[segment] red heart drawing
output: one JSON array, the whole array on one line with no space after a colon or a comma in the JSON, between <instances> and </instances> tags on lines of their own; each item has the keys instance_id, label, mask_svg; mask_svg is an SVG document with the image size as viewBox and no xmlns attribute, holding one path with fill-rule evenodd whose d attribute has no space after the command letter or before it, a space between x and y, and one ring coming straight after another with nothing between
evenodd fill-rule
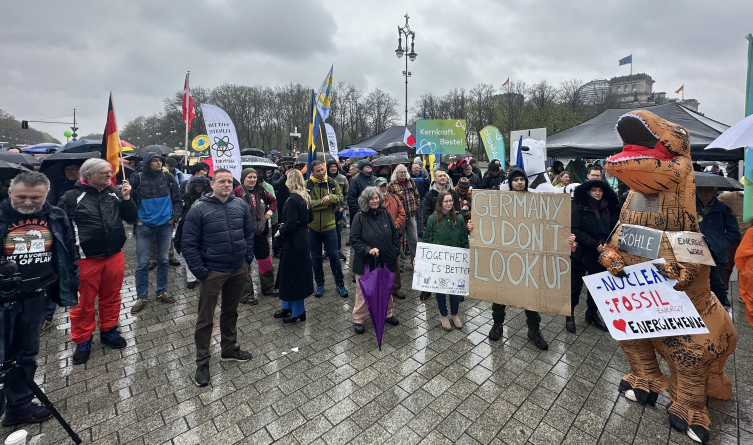
<instances>
[{"instance_id":1,"label":"red heart drawing","mask_svg":"<svg viewBox=\"0 0 753 445\"><path fill-rule=\"evenodd\" d=\"M626 332L626 322L622 319L618 319L613 321L613 326L617 329L623 331L625 334Z\"/></svg>"}]
</instances>

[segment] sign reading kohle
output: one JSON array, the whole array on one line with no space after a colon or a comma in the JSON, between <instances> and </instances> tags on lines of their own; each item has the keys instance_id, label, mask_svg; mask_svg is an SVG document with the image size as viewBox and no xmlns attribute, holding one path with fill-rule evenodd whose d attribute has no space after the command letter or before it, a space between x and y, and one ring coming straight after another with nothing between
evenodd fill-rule
<instances>
[{"instance_id":1,"label":"sign reading kohle","mask_svg":"<svg viewBox=\"0 0 753 445\"><path fill-rule=\"evenodd\" d=\"M474 190L472 212L475 229L471 232L470 249L470 278L472 289L471 298L552 314L570 315L570 246L567 240L570 233L571 210L570 195L561 193L529 193L510 191Z\"/></svg>"},{"instance_id":2,"label":"sign reading kohle","mask_svg":"<svg viewBox=\"0 0 753 445\"><path fill-rule=\"evenodd\" d=\"M700 334L707 334L709 331L686 293L674 289L676 281L663 277L652 263L664 263L664 258L654 260L625 267L626 278L614 277L608 272L585 276L584 280L613 338L619 341L645 338Z\"/></svg>"},{"instance_id":3,"label":"sign reading kohle","mask_svg":"<svg viewBox=\"0 0 753 445\"><path fill-rule=\"evenodd\" d=\"M447 120L422 120L420 119L416 121L416 154L432 154L436 155L447 154L463 154L466 149L466 121L453 119Z\"/></svg>"},{"instance_id":4,"label":"sign reading kohle","mask_svg":"<svg viewBox=\"0 0 753 445\"><path fill-rule=\"evenodd\" d=\"M202 104L201 107L205 122L214 169L225 168L232 172L234 178L240 181L242 169L240 150L235 127L232 121L225 111L218 107L208 104Z\"/></svg>"},{"instance_id":5,"label":"sign reading kohle","mask_svg":"<svg viewBox=\"0 0 753 445\"><path fill-rule=\"evenodd\" d=\"M465 296L469 295L469 249L459 248L419 242L417 246L412 288L423 291Z\"/></svg>"}]
</instances>

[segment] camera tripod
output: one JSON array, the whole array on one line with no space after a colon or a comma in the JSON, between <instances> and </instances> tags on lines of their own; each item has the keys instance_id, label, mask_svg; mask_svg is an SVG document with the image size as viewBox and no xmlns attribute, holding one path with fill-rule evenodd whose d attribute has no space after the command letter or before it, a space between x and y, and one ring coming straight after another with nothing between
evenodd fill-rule
<instances>
[{"instance_id":1,"label":"camera tripod","mask_svg":"<svg viewBox=\"0 0 753 445\"><path fill-rule=\"evenodd\" d=\"M24 298L20 293L22 280L19 273L4 274L0 270L0 275L7 278L0 279L0 302L2 306L4 343L5 350L4 360L0 365L0 380L5 384L7 374L14 370L19 373L26 385L38 399L52 414L75 443L79 444L83 441L72 429L34 380L33 375L29 375L26 371L16 360L14 346L18 346L18 350L23 350L24 343L29 341L25 338L19 338L18 334L12 337L13 331L11 325L11 309ZM4 386L0 396L0 414L4 411L5 395L4 397ZM21 323L21 313L16 313L16 323Z\"/></svg>"}]
</instances>

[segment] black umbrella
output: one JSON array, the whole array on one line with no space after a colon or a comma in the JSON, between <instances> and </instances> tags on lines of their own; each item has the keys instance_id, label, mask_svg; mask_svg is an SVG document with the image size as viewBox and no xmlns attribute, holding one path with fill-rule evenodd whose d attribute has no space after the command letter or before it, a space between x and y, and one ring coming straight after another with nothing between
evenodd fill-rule
<instances>
[{"instance_id":1,"label":"black umbrella","mask_svg":"<svg viewBox=\"0 0 753 445\"><path fill-rule=\"evenodd\" d=\"M449 163L456 162L462 159L470 157L473 157L473 154L467 151L465 151L465 153L461 155L462 154L445 154L440 156L440 162L444 162Z\"/></svg>"},{"instance_id":2,"label":"black umbrella","mask_svg":"<svg viewBox=\"0 0 753 445\"><path fill-rule=\"evenodd\" d=\"M14 178L18 173L25 171L30 171L29 169L19 164L11 163L0 160L0 180L5 180Z\"/></svg>"},{"instance_id":3,"label":"black umbrella","mask_svg":"<svg viewBox=\"0 0 753 445\"><path fill-rule=\"evenodd\" d=\"M411 163L410 159L400 156L386 156L375 160L371 162L373 166L381 166L399 164L403 164L407 165Z\"/></svg>"},{"instance_id":4,"label":"black umbrella","mask_svg":"<svg viewBox=\"0 0 753 445\"><path fill-rule=\"evenodd\" d=\"M734 191L743 190L743 186L739 181L726 177L707 173L695 172L695 183L696 187L715 187L719 191Z\"/></svg>"},{"instance_id":5,"label":"black umbrella","mask_svg":"<svg viewBox=\"0 0 753 445\"><path fill-rule=\"evenodd\" d=\"M326 155L320 152L316 152L316 160L322 161L326 163L330 161L335 159L328 152ZM302 165L300 164L306 165L308 160L308 153L303 153L298 156L295 163L297 165Z\"/></svg>"},{"instance_id":6,"label":"black umbrella","mask_svg":"<svg viewBox=\"0 0 753 445\"><path fill-rule=\"evenodd\" d=\"M241 156L241 163L243 168L249 168L247 167L266 169L275 169L279 166L269 159L262 157L248 155L246 156Z\"/></svg>"},{"instance_id":7,"label":"black umbrella","mask_svg":"<svg viewBox=\"0 0 753 445\"><path fill-rule=\"evenodd\" d=\"M99 152L58 152L45 156L43 159L39 171L42 172L54 165L62 163L66 161L74 161L75 164L82 165L87 159L94 158L98 158L101 156Z\"/></svg>"},{"instance_id":8,"label":"black umbrella","mask_svg":"<svg viewBox=\"0 0 753 445\"><path fill-rule=\"evenodd\" d=\"M255 156L262 157L266 156L266 154L263 150L256 148L246 148L241 150L241 152L240 152L242 156Z\"/></svg>"},{"instance_id":9,"label":"black umbrella","mask_svg":"<svg viewBox=\"0 0 753 445\"><path fill-rule=\"evenodd\" d=\"M0 160L11 163L24 165L26 167L32 169L36 166L41 164L41 158L36 157L32 155L12 152L0 150Z\"/></svg>"},{"instance_id":10,"label":"black umbrella","mask_svg":"<svg viewBox=\"0 0 753 445\"><path fill-rule=\"evenodd\" d=\"M100 151L102 146L102 141L98 140L80 139L80 140L69 142L64 145L57 152L83 153L94 151Z\"/></svg>"},{"instance_id":11,"label":"black umbrella","mask_svg":"<svg viewBox=\"0 0 753 445\"><path fill-rule=\"evenodd\" d=\"M415 154L415 147L411 147L411 146L401 141L393 142L386 145L386 147L380 150L380 153L387 155L397 153L402 153Z\"/></svg>"},{"instance_id":12,"label":"black umbrella","mask_svg":"<svg viewBox=\"0 0 753 445\"><path fill-rule=\"evenodd\" d=\"M147 153L157 153L161 156L170 154L174 152L174 150L166 146L162 145L151 145L139 149L135 154L143 158Z\"/></svg>"}]
</instances>

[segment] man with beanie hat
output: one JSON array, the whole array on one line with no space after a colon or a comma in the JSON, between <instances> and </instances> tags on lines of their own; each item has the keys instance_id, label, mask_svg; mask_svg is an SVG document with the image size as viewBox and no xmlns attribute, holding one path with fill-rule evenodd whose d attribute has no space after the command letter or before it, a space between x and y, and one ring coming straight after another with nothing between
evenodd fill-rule
<instances>
[{"instance_id":1,"label":"man with beanie hat","mask_svg":"<svg viewBox=\"0 0 753 445\"><path fill-rule=\"evenodd\" d=\"M539 348L543 350L548 350L548 344L543 337L540 331L541 316L535 311L525 310L528 328L528 338ZM501 338L505 316L506 306L501 304L493 303L492 305L493 325L488 335L490 340L496 341ZM516 168L511 168L508 177L508 182L510 190L522 193L528 192L528 179L526 174L523 170Z\"/></svg>"},{"instance_id":2,"label":"man with beanie hat","mask_svg":"<svg viewBox=\"0 0 753 445\"><path fill-rule=\"evenodd\" d=\"M350 223L352 223L354 217L360 210L358 203L358 199L363 190L367 187L374 185L374 177L372 173L373 167L372 163L368 159L363 159L358 162L358 167L359 173L351 181L347 196L347 203L349 210Z\"/></svg>"},{"instance_id":3,"label":"man with beanie hat","mask_svg":"<svg viewBox=\"0 0 753 445\"><path fill-rule=\"evenodd\" d=\"M179 185L183 183L186 179L182 171L177 169L178 164L178 160L173 157L168 157L165 162L165 164L169 173L172 174Z\"/></svg>"},{"instance_id":4,"label":"man with beanie hat","mask_svg":"<svg viewBox=\"0 0 753 445\"><path fill-rule=\"evenodd\" d=\"M461 209L460 211L467 224L471 219L471 196L470 181L466 177L461 177L457 186L456 191L458 195L459 200Z\"/></svg>"}]
</instances>

